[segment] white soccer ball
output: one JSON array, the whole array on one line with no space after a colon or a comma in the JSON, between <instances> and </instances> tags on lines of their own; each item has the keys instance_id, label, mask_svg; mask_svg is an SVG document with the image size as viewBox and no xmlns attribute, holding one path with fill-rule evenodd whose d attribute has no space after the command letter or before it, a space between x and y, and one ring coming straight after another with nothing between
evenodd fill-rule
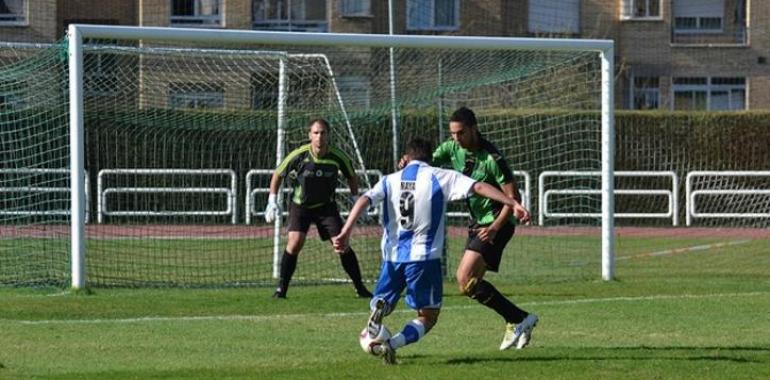
<instances>
[{"instance_id":1,"label":"white soccer ball","mask_svg":"<svg viewBox=\"0 0 770 380\"><path fill-rule=\"evenodd\" d=\"M359 342L363 350L367 353L371 353L371 345L378 343L383 343L388 340L391 336L390 331L383 325L380 330L378 335L373 338L369 337L368 329L365 327L359 335Z\"/></svg>"}]
</instances>

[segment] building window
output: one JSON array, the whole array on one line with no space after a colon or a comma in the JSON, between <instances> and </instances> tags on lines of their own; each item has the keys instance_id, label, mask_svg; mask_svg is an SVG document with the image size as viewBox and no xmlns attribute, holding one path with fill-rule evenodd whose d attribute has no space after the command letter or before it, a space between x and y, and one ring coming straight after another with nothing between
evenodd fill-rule
<instances>
[{"instance_id":1,"label":"building window","mask_svg":"<svg viewBox=\"0 0 770 380\"><path fill-rule=\"evenodd\" d=\"M188 26L215 27L223 26L222 25L221 0L172 0L171 18L170 19L172 25L177 26L181 25Z\"/></svg>"},{"instance_id":2,"label":"building window","mask_svg":"<svg viewBox=\"0 0 770 380\"><path fill-rule=\"evenodd\" d=\"M337 79L337 85L346 110L359 111L364 111L370 109L371 95L371 85L369 80L367 77L359 76L342 76Z\"/></svg>"},{"instance_id":3,"label":"building window","mask_svg":"<svg viewBox=\"0 0 770 380\"><path fill-rule=\"evenodd\" d=\"M220 84L202 83L172 83L169 87L169 107L176 109L193 109L220 108L224 108L224 89Z\"/></svg>"},{"instance_id":4,"label":"building window","mask_svg":"<svg viewBox=\"0 0 770 380\"><path fill-rule=\"evenodd\" d=\"M90 96L112 96L117 95L118 69L118 55L103 51L101 52L89 52L83 56L84 70L84 81L83 85L85 95ZM116 40L113 44L117 44Z\"/></svg>"},{"instance_id":5,"label":"building window","mask_svg":"<svg viewBox=\"0 0 770 380\"><path fill-rule=\"evenodd\" d=\"M621 19L661 19L660 9L661 11L661 0L623 0L621 7Z\"/></svg>"},{"instance_id":6,"label":"building window","mask_svg":"<svg viewBox=\"0 0 770 380\"><path fill-rule=\"evenodd\" d=\"M292 109L321 109L326 108L330 105L338 102L331 80L333 79L324 71L311 70L309 71L300 71L287 74L285 85L286 106ZM256 110L276 110L279 103L279 78L276 73L256 72L251 75L250 83L251 107Z\"/></svg>"},{"instance_id":7,"label":"building window","mask_svg":"<svg viewBox=\"0 0 770 380\"><path fill-rule=\"evenodd\" d=\"M303 32L328 32L328 24L325 0L253 0L252 5L253 28L260 30L286 31Z\"/></svg>"},{"instance_id":8,"label":"building window","mask_svg":"<svg viewBox=\"0 0 770 380\"><path fill-rule=\"evenodd\" d=\"M341 8L341 12L343 17L366 17L371 16L371 4L370 0L342 0Z\"/></svg>"},{"instance_id":9,"label":"building window","mask_svg":"<svg viewBox=\"0 0 770 380\"><path fill-rule=\"evenodd\" d=\"M27 25L27 0L0 0L0 25Z\"/></svg>"},{"instance_id":10,"label":"building window","mask_svg":"<svg viewBox=\"0 0 770 380\"><path fill-rule=\"evenodd\" d=\"M746 110L746 82L745 78L737 77L713 77L709 78L701 77L680 77L673 79L673 86L674 102L673 106L675 110L709 110L713 111L726 110Z\"/></svg>"},{"instance_id":11,"label":"building window","mask_svg":"<svg viewBox=\"0 0 770 380\"><path fill-rule=\"evenodd\" d=\"M20 79L18 80L0 81L0 111L18 111L26 108L26 103L24 93L24 91L29 85Z\"/></svg>"},{"instance_id":12,"label":"building window","mask_svg":"<svg viewBox=\"0 0 770 380\"><path fill-rule=\"evenodd\" d=\"M674 16L674 29L675 33L716 33L721 32L723 28L724 0L675 0L673 8Z\"/></svg>"},{"instance_id":13,"label":"building window","mask_svg":"<svg viewBox=\"0 0 770 380\"><path fill-rule=\"evenodd\" d=\"M460 4L459 0L407 0L407 29L412 30L420 30L453 31L459 29L459 22Z\"/></svg>"},{"instance_id":14,"label":"building window","mask_svg":"<svg viewBox=\"0 0 770 380\"><path fill-rule=\"evenodd\" d=\"M645 110L658 109L659 105L660 92L659 87L659 78L655 77L632 77L632 87L631 91L632 97L632 109Z\"/></svg>"},{"instance_id":15,"label":"building window","mask_svg":"<svg viewBox=\"0 0 770 380\"><path fill-rule=\"evenodd\" d=\"M276 110L278 106L279 88L278 84L280 79L277 76L266 73L252 73L250 82L251 108L257 110Z\"/></svg>"},{"instance_id":16,"label":"building window","mask_svg":"<svg viewBox=\"0 0 770 380\"><path fill-rule=\"evenodd\" d=\"M580 25L580 0L530 0L529 5L529 32L535 34L559 34L563 35L578 34Z\"/></svg>"}]
</instances>

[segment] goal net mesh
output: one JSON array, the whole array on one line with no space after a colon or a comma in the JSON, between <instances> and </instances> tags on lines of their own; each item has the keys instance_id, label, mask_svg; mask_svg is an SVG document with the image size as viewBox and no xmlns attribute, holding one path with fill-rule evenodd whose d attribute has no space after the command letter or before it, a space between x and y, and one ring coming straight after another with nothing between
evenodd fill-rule
<instances>
[{"instance_id":1,"label":"goal net mesh","mask_svg":"<svg viewBox=\"0 0 770 380\"><path fill-rule=\"evenodd\" d=\"M304 46L143 43L115 40L90 40L84 46L84 106L88 223L86 227L86 275L89 286L240 286L273 284L274 249L273 226L262 219L271 170L276 167L279 129L285 130L284 155L307 142L307 122L321 116L331 123L331 143L350 155L363 190L394 169L394 161L410 138L421 136L437 143L448 138L448 116L461 105L475 110L480 130L506 157L536 223L539 211L536 179L544 171L597 171L601 170L600 65L598 53L575 51L431 49L399 48L390 48L338 46ZM0 72L2 143L0 166L3 197L0 218L0 284L69 283L69 142L66 43L46 48L4 47ZM559 281L600 276L600 223L596 217L547 218L544 227L521 226L507 247L498 276L513 281ZM348 281L335 253L311 228L292 283L318 283ZM352 240L366 280L375 280L379 270L381 226L377 209L363 220ZM445 258L448 279L452 277L464 248L468 218L465 203L455 203L447 215L449 235ZM546 206L549 213L587 214L600 212L600 196L584 193L552 193ZM554 189L599 189L599 175L548 177L546 187ZM351 206L341 180L337 199L343 214ZM286 232L283 227L278 250L283 253Z\"/></svg>"}]
</instances>

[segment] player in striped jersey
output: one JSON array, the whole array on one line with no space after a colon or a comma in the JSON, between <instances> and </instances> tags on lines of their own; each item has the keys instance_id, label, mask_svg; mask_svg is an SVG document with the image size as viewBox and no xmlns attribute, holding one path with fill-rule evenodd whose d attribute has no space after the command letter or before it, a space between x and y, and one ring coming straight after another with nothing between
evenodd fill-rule
<instances>
[{"instance_id":1,"label":"player in striped jersey","mask_svg":"<svg viewBox=\"0 0 770 380\"><path fill-rule=\"evenodd\" d=\"M335 200L335 191L338 181L338 172L342 172L347 180L352 196L358 195L358 181L350 160L345 153L329 144L329 123L323 119L314 119L308 123L308 135L310 143L294 150L282 161L272 176L268 204L265 211L265 219L269 224L282 214L276 200L283 177L289 177L294 184L289 210L288 227L288 242L281 261L280 275L277 288L272 297L286 298L288 287L295 269L299 253L303 246L311 223L315 223L322 240L328 240L339 233L343 223ZM354 251L349 246L346 250L338 252L343 268L351 279L359 297L368 298L372 296L363 283L358 260Z\"/></svg>"},{"instance_id":2,"label":"player in striped jersey","mask_svg":"<svg viewBox=\"0 0 770 380\"><path fill-rule=\"evenodd\" d=\"M368 322L368 333L373 337L379 333L383 317L391 313L406 288L406 304L417 312L417 318L409 322L386 342L371 347L373 353L382 356L386 364L395 364L395 349L417 342L436 324L442 303L443 289L440 257L445 238L444 217L447 202L466 198L475 194L510 206L521 221L529 221L529 213L516 201L489 184L477 181L456 171L435 168L427 164L431 158L432 146L427 140L415 139L407 144L406 165L402 170L384 177L356 202L340 234L332 239L336 250L343 251L347 248L350 235L357 219L369 205L384 202L383 215L384 234L381 245L383 258L380 276L371 303L372 313Z\"/></svg>"}]
</instances>

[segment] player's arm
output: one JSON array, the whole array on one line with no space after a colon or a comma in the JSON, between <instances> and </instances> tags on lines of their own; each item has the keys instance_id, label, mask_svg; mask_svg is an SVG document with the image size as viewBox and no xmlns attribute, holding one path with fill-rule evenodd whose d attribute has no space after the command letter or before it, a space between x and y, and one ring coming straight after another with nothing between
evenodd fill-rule
<instances>
[{"instance_id":1,"label":"player's arm","mask_svg":"<svg viewBox=\"0 0 770 380\"><path fill-rule=\"evenodd\" d=\"M282 183L283 179L283 175L277 169L272 175L269 187L269 193L270 195L275 196L278 192Z\"/></svg>"},{"instance_id":2,"label":"player's arm","mask_svg":"<svg viewBox=\"0 0 770 380\"><path fill-rule=\"evenodd\" d=\"M485 147L495 161L492 169L492 173L495 180L498 183L504 194L516 200L520 203L520 198L516 196L517 192L514 176L504 157L493 144L489 143ZM516 214L514 208L508 205L504 205L500 212L492 224L485 228L480 229L478 233L479 238L484 241L489 240L493 240L496 234L505 224L512 213Z\"/></svg>"},{"instance_id":3,"label":"player's arm","mask_svg":"<svg viewBox=\"0 0 770 380\"><path fill-rule=\"evenodd\" d=\"M500 230L507 221L510 216L513 212L513 208L507 204L500 202L504 204L500 212L492 224L487 227L487 233L489 236L489 240L493 239L496 232ZM502 192L507 196L514 199L514 186L510 183L506 183L501 185ZM483 234L479 233L479 237L483 240L487 240L481 235Z\"/></svg>"},{"instance_id":4,"label":"player's arm","mask_svg":"<svg viewBox=\"0 0 770 380\"><path fill-rule=\"evenodd\" d=\"M264 218L267 223L272 223L278 218L282 211L281 210L277 200L277 195L281 185L283 178L282 172L277 169L275 170L271 178L269 189L268 201L264 213Z\"/></svg>"},{"instance_id":5,"label":"player's arm","mask_svg":"<svg viewBox=\"0 0 770 380\"><path fill-rule=\"evenodd\" d=\"M368 207L370 203L370 199L365 195L358 198L358 199L350 211L347 219L339 234L332 238L332 243L336 252L344 252L347 248L349 244L349 238L358 219Z\"/></svg>"},{"instance_id":6,"label":"player's arm","mask_svg":"<svg viewBox=\"0 0 770 380\"><path fill-rule=\"evenodd\" d=\"M335 251L340 252L344 252L349 244L349 239L356 222L369 206L371 204L377 204L384 200L386 192L385 190L387 183L387 176L380 179L381 180L355 202L341 231L337 236L331 238Z\"/></svg>"},{"instance_id":7,"label":"player's arm","mask_svg":"<svg viewBox=\"0 0 770 380\"><path fill-rule=\"evenodd\" d=\"M359 186L357 176L353 176L347 179L349 190L350 188L350 193L352 197L354 197L358 195L359 191Z\"/></svg>"},{"instance_id":8,"label":"player's arm","mask_svg":"<svg viewBox=\"0 0 770 380\"><path fill-rule=\"evenodd\" d=\"M348 156L343 152L337 148L333 148L332 152L336 158L338 164L340 168L340 170L347 180L348 186L350 190L351 197L356 197L359 192L359 187L358 178L352 165L352 163Z\"/></svg>"},{"instance_id":9,"label":"player's arm","mask_svg":"<svg viewBox=\"0 0 770 380\"><path fill-rule=\"evenodd\" d=\"M514 198L502 192L493 186L483 182L476 182L473 186L473 190L476 194L501 203L509 207L521 223L528 223L530 218L529 212Z\"/></svg>"},{"instance_id":10,"label":"player's arm","mask_svg":"<svg viewBox=\"0 0 770 380\"><path fill-rule=\"evenodd\" d=\"M266 223L272 223L281 214L281 210L277 200L277 195L283 180L285 174L302 151L302 147L290 153L279 165L273 173L270 183L269 188L268 202L265 209L264 216Z\"/></svg>"},{"instance_id":11,"label":"player's arm","mask_svg":"<svg viewBox=\"0 0 770 380\"><path fill-rule=\"evenodd\" d=\"M450 162L452 153L451 150L451 142L447 141L448 142L441 143L434 151L432 155L432 160L431 165L436 167L440 167Z\"/></svg>"}]
</instances>

